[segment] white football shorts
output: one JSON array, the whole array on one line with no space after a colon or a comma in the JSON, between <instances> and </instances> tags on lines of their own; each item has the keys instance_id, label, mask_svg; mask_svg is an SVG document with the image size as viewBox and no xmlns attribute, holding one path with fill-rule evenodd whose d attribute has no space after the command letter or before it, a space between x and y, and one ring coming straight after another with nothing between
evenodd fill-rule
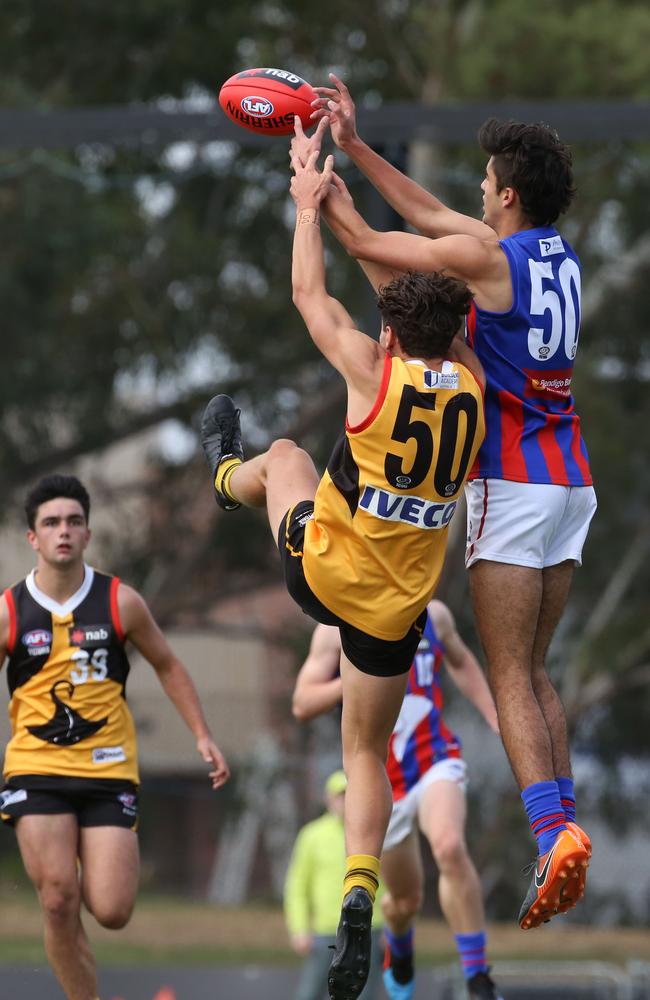
<instances>
[{"instance_id":1,"label":"white football shorts","mask_svg":"<svg viewBox=\"0 0 650 1000\"><path fill-rule=\"evenodd\" d=\"M465 562L467 569L480 559L540 569L570 560L580 566L583 546L597 505L595 492L592 486L575 487L549 484L523 483L491 478L474 480L466 484L465 492L467 504L467 542Z\"/></svg>"},{"instance_id":2,"label":"white football shorts","mask_svg":"<svg viewBox=\"0 0 650 1000\"><path fill-rule=\"evenodd\" d=\"M440 781L450 781L458 784L464 793L467 786L467 764L460 758L448 758L437 762L430 768L425 773L418 783L401 799L394 803L382 850L387 851L401 843L411 832L417 824L419 804L424 790L434 783Z\"/></svg>"}]
</instances>

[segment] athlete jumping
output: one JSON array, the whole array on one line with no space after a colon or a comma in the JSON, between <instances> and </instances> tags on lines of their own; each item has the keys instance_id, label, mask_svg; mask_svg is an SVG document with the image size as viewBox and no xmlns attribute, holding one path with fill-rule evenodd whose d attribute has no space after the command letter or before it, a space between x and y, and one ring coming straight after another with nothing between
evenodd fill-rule
<instances>
[{"instance_id":1,"label":"athlete jumping","mask_svg":"<svg viewBox=\"0 0 650 1000\"><path fill-rule=\"evenodd\" d=\"M472 301L465 283L437 273L404 275L382 289L378 301L382 327L379 343L357 330L345 308L327 293L319 218L321 201L329 191L332 174L331 156L319 174L314 154L304 166L295 158L291 190L296 206L292 277L294 300L317 347L344 378L347 386L347 424L320 482L311 458L291 441L278 440L262 455L244 463L238 412L229 397L216 396L206 408L201 435L220 506L226 509L266 506L271 529L280 551L289 592L308 615L341 631L344 702L342 721L343 760L348 779L345 826L348 857L342 914L328 980L332 1000L355 1000L368 976L372 906L378 879L379 857L392 805L385 764L388 741L400 708L408 674L444 558L449 523L465 479L483 437L482 371L471 351L461 342L451 344Z\"/></svg>"}]
</instances>

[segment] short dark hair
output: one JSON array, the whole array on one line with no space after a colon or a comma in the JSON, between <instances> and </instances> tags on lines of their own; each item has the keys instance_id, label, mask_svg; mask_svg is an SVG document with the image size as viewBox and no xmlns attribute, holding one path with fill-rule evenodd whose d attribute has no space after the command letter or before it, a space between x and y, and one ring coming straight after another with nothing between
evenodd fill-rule
<instances>
[{"instance_id":1,"label":"short dark hair","mask_svg":"<svg viewBox=\"0 0 650 1000\"><path fill-rule=\"evenodd\" d=\"M465 282L440 272L423 273L408 271L379 288L377 302L384 326L391 325L405 354L414 357L431 358L445 355L460 326L462 319L471 309L472 294Z\"/></svg>"},{"instance_id":2,"label":"short dark hair","mask_svg":"<svg viewBox=\"0 0 650 1000\"><path fill-rule=\"evenodd\" d=\"M544 123L528 124L491 118L483 123L478 134L478 140L483 150L492 156L498 191L510 186L517 192L526 218L535 226L551 226L568 208L576 191L573 177L571 151L561 141L556 131Z\"/></svg>"},{"instance_id":3,"label":"short dark hair","mask_svg":"<svg viewBox=\"0 0 650 1000\"><path fill-rule=\"evenodd\" d=\"M53 474L44 477L30 490L26 497L24 507L29 529L33 531L35 527L37 512L40 505L53 499L62 497L77 500L84 511L86 522L89 522L90 500L89 493L77 477L57 474Z\"/></svg>"}]
</instances>

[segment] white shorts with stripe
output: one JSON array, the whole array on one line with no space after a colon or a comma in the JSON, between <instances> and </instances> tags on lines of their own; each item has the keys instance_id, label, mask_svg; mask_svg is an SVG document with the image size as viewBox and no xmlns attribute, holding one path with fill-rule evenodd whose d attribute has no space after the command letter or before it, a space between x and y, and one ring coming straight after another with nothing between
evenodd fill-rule
<instances>
[{"instance_id":1,"label":"white shorts with stripe","mask_svg":"<svg viewBox=\"0 0 650 1000\"><path fill-rule=\"evenodd\" d=\"M583 546L597 505L593 486L574 487L548 484L522 483L492 478L474 480L466 484L467 524L466 568L481 559L540 569L570 560L580 566Z\"/></svg>"},{"instance_id":2,"label":"white shorts with stripe","mask_svg":"<svg viewBox=\"0 0 650 1000\"><path fill-rule=\"evenodd\" d=\"M461 790L465 792L467 784L467 766L462 758L446 758L435 763L429 768L418 782L409 790L405 796L394 803L382 850L387 851L401 843L411 832L415 827L417 822L419 805L424 790L434 783L440 781L450 781L460 786Z\"/></svg>"}]
</instances>

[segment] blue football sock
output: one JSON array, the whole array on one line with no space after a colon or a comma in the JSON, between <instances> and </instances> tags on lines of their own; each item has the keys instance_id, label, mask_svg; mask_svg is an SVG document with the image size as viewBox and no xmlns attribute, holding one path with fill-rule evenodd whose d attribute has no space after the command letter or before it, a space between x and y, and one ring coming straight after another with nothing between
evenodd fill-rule
<instances>
[{"instance_id":1,"label":"blue football sock","mask_svg":"<svg viewBox=\"0 0 650 1000\"><path fill-rule=\"evenodd\" d=\"M575 822L576 814L576 805L573 779L569 777L556 777L556 782L560 793L561 803L567 822Z\"/></svg>"},{"instance_id":2,"label":"blue football sock","mask_svg":"<svg viewBox=\"0 0 650 1000\"><path fill-rule=\"evenodd\" d=\"M566 820L557 783L553 780L535 783L530 785L522 791L521 796L527 812L532 831L538 841L538 852L540 856L546 854L552 847L560 832L566 829Z\"/></svg>"},{"instance_id":3,"label":"blue football sock","mask_svg":"<svg viewBox=\"0 0 650 1000\"><path fill-rule=\"evenodd\" d=\"M487 941L485 930L474 934L458 934L454 935L465 978L470 980L476 973L487 971L486 947Z\"/></svg>"},{"instance_id":4,"label":"blue football sock","mask_svg":"<svg viewBox=\"0 0 650 1000\"><path fill-rule=\"evenodd\" d=\"M395 935L385 926L384 933L389 950L392 956L396 958L407 958L413 954L413 942L414 932L412 927L405 934L398 936Z\"/></svg>"}]
</instances>

